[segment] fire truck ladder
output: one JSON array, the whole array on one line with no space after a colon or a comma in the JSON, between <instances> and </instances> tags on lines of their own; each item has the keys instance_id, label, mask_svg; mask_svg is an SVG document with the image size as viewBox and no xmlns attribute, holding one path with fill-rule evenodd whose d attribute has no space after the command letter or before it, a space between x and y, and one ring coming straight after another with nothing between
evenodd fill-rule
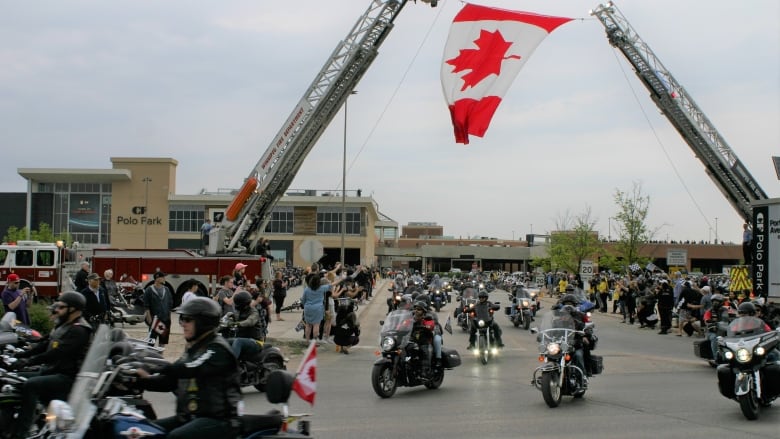
<instances>
[{"instance_id":1,"label":"fire truck ladder","mask_svg":"<svg viewBox=\"0 0 780 439\"><path fill-rule=\"evenodd\" d=\"M372 0L368 8L358 20L344 40L340 42L315 79L245 181L245 185L228 208L222 228L215 228L210 236L209 252L213 254L254 250L261 231L266 226L275 205L289 187L305 158L365 73L378 53L378 49L392 28L394 20L408 0Z\"/></svg>"},{"instance_id":2,"label":"fire truck ladder","mask_svg":"<svg viewBox=\"0 0 780 439\"><path fill-rule=\"evenodd\" d=\"M601 4L590 13L598 18L604 26L610 44L620 50L634 68L636 74L644 85L650 92L651 97L658 107L680 134L704 166L707 173L730 203L746 221L751 221L751 203L769 198L706 116L699 108L691 97L662 64L647 44L643 41L611 0L606 5Z\"/></svg>"}]
</instances>

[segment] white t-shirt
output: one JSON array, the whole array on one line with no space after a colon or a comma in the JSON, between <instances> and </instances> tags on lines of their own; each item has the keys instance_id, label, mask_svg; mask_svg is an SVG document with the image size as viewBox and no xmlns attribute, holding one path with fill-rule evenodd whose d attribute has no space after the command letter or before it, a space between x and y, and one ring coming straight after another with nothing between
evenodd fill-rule
<instances>
[{"instance_id":1,"label":"white t-shirt","mask_svg":"<svg viewBox=\"0 0 780 439\"><path fill-rule=\"evenodd\" d=\"M192 291L188 291L183 295L182 300L182 304L195 297L196 297L195 293L191 292Z\"/></svg>"}]
</instances>

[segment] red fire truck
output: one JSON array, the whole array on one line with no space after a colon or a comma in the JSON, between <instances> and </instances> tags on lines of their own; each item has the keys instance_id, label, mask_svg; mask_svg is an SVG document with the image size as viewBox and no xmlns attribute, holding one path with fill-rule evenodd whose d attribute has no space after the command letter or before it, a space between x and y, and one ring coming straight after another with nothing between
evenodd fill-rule
<instances>
[{"instance_id":1,"label":"red fire truck","mask_svg":"<svg viewBox=\"0 0 780 439\"><path fill-rule=\"evenodd\" d=\"M53 243L44 243L37 241L20 241L14 244L0 244L0 290L5 287L7 276L13 272L21 277L20 288L30 287L38 298L50 300L61 292L75 289L72 278L80 268L81 262L90 262L90 270L102 276L106 269L113 270L115 280L127 286L144 287L152 282L152 275L158 271L166 272L166 282L178 303L186 288L195 280L204 294L214 293L220 276L231 275L237 263L248 265L245 273L250 282L257 276L268 278L270 271L270 261L261 256L243 255L212 257L204 257L188 250L79 249L66 248Z\"/></svg>"}]
</instances>

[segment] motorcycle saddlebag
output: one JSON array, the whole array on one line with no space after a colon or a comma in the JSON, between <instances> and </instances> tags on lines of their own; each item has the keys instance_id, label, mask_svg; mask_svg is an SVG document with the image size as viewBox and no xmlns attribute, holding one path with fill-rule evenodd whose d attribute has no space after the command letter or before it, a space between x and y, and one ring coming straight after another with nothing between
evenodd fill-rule
<instances>
[{"instance_id":1,"label":"motorcycle saddlebag","mask_svg":"<svg viewBox=\"0 0 780 439\"><path fill-rule=\"evenodd\" d=\"M283 421L281 412L277 410L273 410L266 414L256 415L244 415L239 417L241 425L241 434L247 436L253 433L262 432L266 434L276 434L282 426Z\"/></svg>"},{"instance_id":2,"label":"motorcycle saddlebag","mask_svg":"<svg viewBox=\"0 0 780 439\"><path fill-rule=\"evenodd\" d=\"M444 368L453 368L461 365L461 358L458 352L454 349L449 349L442 347L442 364Z\"/></svg>"},{"instance_id":3,"label":"motorcycle saddlebag","mask_svg":"<svg viewBox=\"0 0 780 439\"><path fill-rule=\"evenodd\" d=\"M603 373L603 357L596 355L590 355L590 367L592 375L597 375Z\"/></svg>"},{"instance_id":4,"label":"motorcycle saddlebag","mask_svg":"<svg viewBox=\"0 0 780 439\"><path fill-rule=\"evenodd\" d=\"M780 395L780 363L774 362L776 363L769 363L762 369L762 381L763 391L767 396L776 395Z\"/></svg>"},{"instance_id":5,"label":"motorcycle saddlebag","mask_svg":"<svg viewBox=\"0 0 780 439\"><path fill-rule=\"evenodd\" d=\"M705 339L706 340L697 340L693 342L694 353L697 357L705 359L712 359L713 357L710 341Z\"/></svg>"}]
</instances>

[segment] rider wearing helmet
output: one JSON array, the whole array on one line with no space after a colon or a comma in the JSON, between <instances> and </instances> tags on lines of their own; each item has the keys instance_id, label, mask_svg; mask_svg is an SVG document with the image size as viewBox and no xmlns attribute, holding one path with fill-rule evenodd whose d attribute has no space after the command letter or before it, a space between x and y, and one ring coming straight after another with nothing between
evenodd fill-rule
<instances>
[{"instance_id":1,"label":"rider wearing helmet","mask_svg":"<svg viewBox=\"0 0 780 439\"><path fill-rule=\"evenodd\" d=\"M483 320L489 324L497 347L502 349L504 346L501 336L502 332L500 328L493 318L493 311L498 310L499 306L488 301L488 294L484 289L478 292L478 300L471 312L474 320L476 321ZM470 333L468 350L474 349L474 345L476 338L477 325L472 323Z\"/></svg>"},{"instance_id":2,"label":"rider wearing helmet","mask_svg":"<svg viewBox=\"0 0 780 439\"><path fill-rule=\"evenodd\" d=\"M236 358L240 359L242 355L250 357L262 350L263 342L263 323L256 307L251 306L252 298L249 292L245 291L240 291L233 296L233 301L236 313L231 316L232 324L237 327L236 338L229 340Z\"/></svg>"},{"instance_id":3,"label":"rider wearing helmet","mask_svg":"<svg viewBox=\"0 0 780 439\"><path fill-rule=\"evenodd\" d=\"M431 360L431 351L430 347L434 340L436 323L429 313L429 306L425 301L414 301L413 308L413 316L414 320L411 332L411 339L416 342L423 351L423 375L427 377L430 370Z\"/></svg>"},{"instance_id":4,"label":"rider wearing helmet","mask_svg":"<svg viewBox=\"0 0 780 439\"><path fill-rule=\"evenodd\" d=\"M60 295L51 307L51 312L55 319L55 327L50 334L47 341L36 344L31 350L16 355L18 361L14 364L14 368L43 364L40 373L20 373L29 377L22 387L20 414L13 426L10 437L26 437L32 423L38 401L45 405L53 399L67 399L79 369L88 349L93 327L81 316L87 303L85 297L80 293L70 291Z\"/></svg>"},{"instance_id":5,"label":"rider wearing helmet","mask_svg":"<svg viewBox=\"0 0 780 439\"><path fill-rule=\"evenodd\" d=\"M729 315L727 307L723 307L726 301L722 294L718 293L711 296L712 308L706 311L703 317L707 330L705 337L709 340L713 357L709 362L711 366L716 367L720 360L717 337L726 334L719 333L719 323L723 322L727 323L729 320Z\"/></svg>"},{"instance_id":6,"label":"rider wearing helmet","mask_svg":"<svg viewBox=\"0 0 780 439\"><path fill-rule=\"evenodd\" d=\"M238 364L229 344L218 334L221 312L220 306L213 300L205 297L195 297L176 309L187 345L186 351L179 360L163 368L160 373L152 376L142 368L138 370L140 387L146 390L176 393L176 415L155 421L166 430L168 438L209 438L219 436L229 437L237 434L238 404L241 398Z\"/></svg>"}]
</instances>

